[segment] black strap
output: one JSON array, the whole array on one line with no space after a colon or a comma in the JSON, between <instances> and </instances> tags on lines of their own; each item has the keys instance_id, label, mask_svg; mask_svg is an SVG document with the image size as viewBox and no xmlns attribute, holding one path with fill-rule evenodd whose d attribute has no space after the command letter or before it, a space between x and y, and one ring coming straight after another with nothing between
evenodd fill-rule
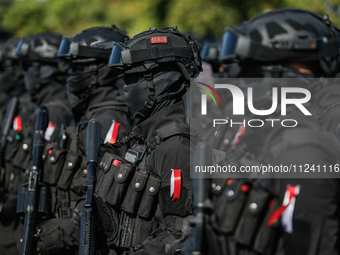
<instances>
[{"instance_id":1,"label":"black strap","mask_svg":"<svg viewBox=\"0 0 340 255\"><path fill-rule=\"evenodd\" d=\"M245 56L257 60L271 62L277 62L279 58L280 60L285 59L289 60L294 59L301 61L306 60L317 59L321 59L326 56L331 56L339 51L340 42L338 40L334 40L329 43L318 45L315 50L303 50L281 49L271 48L263 45L259 43L252 41L250 42L250 46L248 51ZM307 55L306 52L312 53ZM243 56L245 54L239 54Z\"/></svg>"},{"instance_id":2,"label":"black strap","mask_svg":"<svg viewBox=\"0 0 340 255\"><path fill-rule=\"evenodd\" d=\"M69 191L64 191L60 189L58 189L58 196L59 206L58 214L59 218L69 218L72 216L73 210L71 210L71 206L70 201Z\"/></svg>"},{"instance_id":3,"label":"black strap","mask_svg":"<svg viewBox=\"0 0 340 255\"><path fill-rule=\"evenodd\" d=\"M176 91L157 96L149 96L147 101L141 110L134 114L134 117L142 119L149 115L153 110L157 104L166 100L175 98L183 95L186 91L186 87L188 87L188 83L183 76L183 82L179 89ZM149 83L148 86L149 88Z\"/></svg>"},{"instance_id":4,"label":"black strap","mask_svg":"<svg viewBox=\"0 0 340 255\"><path fill-rule=\"evenodd\" d=\"M97 58L104 58L109 59L111 51L111 49L103 49L91 47L83 46L79 45L78 48L78 56L90 57Z\"/></svg>"},{"instance_id":5,"label":"black strap","mask_svg":"<svg viewBox=\"0 0 340 255\"><path fill-rule=\"evenodd\" d=\"M164 57L174 56L183 57L193 57L193 55L191 47L172 47L162 48L156 47L152 47L149 49L143 49L132 51L131 52L131 63L135 63L148 60L161 58Z\"/></svg>"}]
</instances>

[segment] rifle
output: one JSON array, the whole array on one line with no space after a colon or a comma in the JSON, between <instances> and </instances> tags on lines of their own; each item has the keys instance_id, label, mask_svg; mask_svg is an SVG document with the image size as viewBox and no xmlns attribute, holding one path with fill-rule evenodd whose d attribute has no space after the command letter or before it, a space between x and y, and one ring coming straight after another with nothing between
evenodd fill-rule
<instances>
[{"instance_id":1,"label":"rifle","mask_svg":"<svg viewBox=\"0 0 340 255\"><path fill-rule=\"evenodd\" d=\"M20 189L27 187L25 210L24 227L23 234L21 251L21 255L30 255L36 253L37 243L35 239L35 235L38 213L40 186L40 178L43 165L42 157L45 143L44 134L48 124L48 108L44 106L40 106L38 110L33 146L32 165L30 172L29 178L29 182L21 186ZM18 200L18 208L19 206L19 199Z\"/></svg>"},{"instance_id":2,"label":"rifle","mask_svg":"<svg viewBox=\"0 0 340 255\"><path fill-rule=\"evenodd\" d=\"M7 142L7 137L8 135L15 116L18 104L18 99L17 97L13 97L8 104L6 112L2 126L1 133L0 155L0 184L3 185L5 172L2 168L3 166L4 168L4 158L5 150Z\"/></svg>"},{"instance_id":3,"label":"rifle","mask_svg":"<svg viewBox=\"0 0 340 255\"><path fill-rule=\"evenodd\" d=\"M194 172L193 186L195 217L193 221L193 225L195 226L194 235L192 255L206 254L207 245L205 241L204 235L205 231L205 224L204 215L205 213L204 202L208 194L206 194L208 185L207 183L207 179L197 176L200 174ZM194 167L193 172L196 166L211 166L213 162L212 154L212 148L218 150L220 147L228 129L227 125L223 125L217 132L212 147L206 142L202 142L198 143L195 150L194 159ZM223 116L224 119L230 121L230 117L226 116Z\"/></svg>"},{"instance_id":4,"label":"rifle","mask_svg":"<svg viewBox=\"0 0 340 255\"><path fill-rule=\"evenodd\" d=\"M199 173L194 173L193 185L194 203L194 209L195 217L193 221L193 225L195 226L194 235L192 255L200 255L202 250L204 250L204 228L204 203L206 196L206 182L207 180L202 177L198 177ZM199 142L196 147L194 157L194 166L207 166L212 165L212 149L208 144L204 142Z\"/></svg>"},{"instance_id":5,"label":"rifle","mask_svg":"<svg viewBox=\"0 0 340 255\"><path fill-rule=\"evenodd\" d=\"M81 217L80 238L79 251L78 255L90 255L95 254L95 226L94 203L94 189L96 173L96 169L98 164L101 142L101 130L100 123L95 120L90 120L88 125L87 132L86 148L87 164L87 179L84 186L86 187L86 197L84 211L83 215Z\"/></svg>"}]
</instances>

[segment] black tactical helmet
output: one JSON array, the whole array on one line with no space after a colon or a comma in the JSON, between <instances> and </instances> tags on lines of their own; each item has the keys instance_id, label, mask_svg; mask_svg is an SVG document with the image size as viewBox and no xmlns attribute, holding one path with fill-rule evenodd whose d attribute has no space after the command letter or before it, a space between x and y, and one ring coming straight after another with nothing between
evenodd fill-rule
<instances>
[{"instance_id":1,"label":"black tactical helmet","mask_svg":"<svg viewBox=\"0 0 340 255\"><path fill-rule=\"evenodd\" d=\"M340 45L339 30L329 19L327 15L323 17L307 10L292 8L282 8L263 13L246 22L241 26L237 28L235 27L227 28L223 38L220 60L225 63L232 62L253 61L272 64L296 61L308 61L321 60L320 65L326 75L333 73L337 66Z\"/></svg>"},{"instance_id":2,"label":"black tactical helmet","mask_svg":"<svg viewBox=\"0 0 340 255\"><path fill-rule=\"evenodd\" d=\"M60 43L62 39L62 35L54 33L42 33L28 37L23 37L20 41L18 45L16 50L16 54L25 61L35 61L47 63L58 63L57 55Z\"/></svg>"},{"instance_id":3,"label":"black tactical helmet","mask_svg":"<svg viewBox=\"0 0 340 255\"><path fill-rule=\"evenodd\" d=\"M96 61L105 62L109 59L113 43L116 42L123 42L129 39L125 30L117 28L113 23L110 27L101 26L99 27L95 27L84 30L73 38L64 37L60 45L58 56L66 60L72 61L74 63L86 63Z\"/></svg>"},{"instance_id":4,"label":"black tactical helmet","mask_svg":"<svg viewBox=\"0 0 340 255\"><path fill-rule=\"evenodd\" d=\"M33 95L38 92L42 88L54 81L59 81L62 85L65 81L65 72L68 67L64 62L57 58L57 55L60 43L62 39L62 35L56 33L46 32L27 37L23 37L17 45L16 52L21 61L23 70L25 71L25 85L27 90Z\"/></svg>"},{"instance_id":5,"label":"black tactical helmet","mask_svg":"<svg viewBox=\"0 0 340 255\"><path fill-rule=\"evenodd\" d=\"M20 61L15 52L17 45L21 38L19 37L14 37L9 39L1 46L0 51L0 86L1 92L5 92L13 96L18 96L25 92L25 88L23 78L23 71L20 65Z\"/></svg>"},{"instance_id":6,"label":"black tactical helmet","mask_svg":"<svg viewBox=\"0 0 340 255\"><path fill-rule=\"evenodd\" d=\"M107 63L111 52L112 46L114 42L123 42L129 39L125 30L117 28L113 23L110 27L101 26L97 27L94 27L84 30L73 38L65 37L62 40L58 54L59 57L69 63L71 67L67 81L67 85L69 92L75 95L80 99L87 98L92 92L94 90L100 87L117 85L116 81L122 77L122 75L108 68Z\"/></svg>"},{"instance_id":7,"label":"black tactical helmet","mask_svg":"<svg viewBox=\"0 0 340 255\"><path fill-rule=\"evenodd\" d=\"M0 70L1 70L6 66L4 65L9 65L15 62L19 61L19 60L15 52L16 50L17 45L20 40L20 37L15 37L8 39L0 48Z\"/></svg>"},{"instance_id":8,"label":"black tactical helmet","mask_svg":"<svg viewBox=\"0 0 340 255\"><path fill-rule=\"evenodd\" d=\"M139 103L135 112L134 117L143 119L150 115L154 109L159 103L181 97L185 92L190 83L190 78L196 78L202 69L201 59L197 43L190 35L184 34L177 30L177 25L173 28L152 28L135 36L125 44L119 43L115 43L113 47L108 66L117 71L124 72L124 78L127 85L136 84L139 80L144 79L146 83L146 91L147 95L134 95L144 99L143 106ZM159 75L167 77L161 85L155 78ZM171 81L175 72L180 75L176 81ZM126 97L128 93L125 93L124 100L127 105L134 103L132 102L127 102Z\"/></svg>"},{"instance_id":9,"label":"black tactical helmet","mask_svg":"<svg viewBox=\"0 0 340 255\"><path fill-rule=\"evenodd\" d=\"M177 25L173 28L152 28L135 36L125 44L115 43L113 47L109 63L109 67L129 74L138 73L145 73L165 64L172 64L176 65L186 79L189 80L198 76L199 72L202 71L201 61L197 42L189 35L184 34L177 30Z\"/></svg>"}]
</instances>

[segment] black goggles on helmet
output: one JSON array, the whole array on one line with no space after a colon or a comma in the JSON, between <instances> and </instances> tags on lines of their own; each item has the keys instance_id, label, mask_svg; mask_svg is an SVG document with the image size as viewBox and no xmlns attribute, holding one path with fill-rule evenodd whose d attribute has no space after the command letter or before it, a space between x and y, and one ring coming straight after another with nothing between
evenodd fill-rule
<instances>
[{"instance_id":1,"label":"black goggles on helmet","mask_svg":"<svg viewBox=\"0 0 340 255\"><path fill-rule=\"evenodd\" d=\"M16 49L15 52L19 57L27 57L29 54L29 49L30 47L29 40L25 38L21 38L21 39L18 44Z\"/></svg>"},{"instance_id":2,"label":"black goggles on helmet","mask_svg":"<svg viewBox=\"0 0 340 255\"><path fill-rule=\"evenodd\" d=\"M208 63L217 61L218 59L219 53L219 49L216 47L206 44L204 44L201 51L201 59L204 61L208 62Z\"/></svg>"},{"instance_id":3,"label":"black goggles on helmet","mask_svg":"<svg viewBox=\"0 0 340 255\"><path fill-rule=\"evenodd\" d=\"M139 63L143 65L144 72L145 71L151 70L155 65L159 64L163 64L169 62L178 62L183 63L187 70L190 77L194 78L198 76L199 72L196 65L192 62L191 58L193 57L192 52L190 47L183 47L161 48L156 48L144 49L132 51L128 48L122 43L116 41L113 45L110 58L109 60L108 67L124 71L131 69L133 64Z\"/></svg>"},{"instance_id":4,"label":"black goggles on helmet","mask_svg":"<svg viewBox=\"0 0 340 255\"><path fill-rule=\"evenodd\" d=\"M226 62L235 62L237 57L239 56L243 56L247 55L247 53L249 46L250 38L247 37L237 32L235 28L226 28L226 30L223 37L221 50L220 52L219 59Z\"/></svg>"},{"instance_id":5,"label":"black goggles on helmet","mask_svg":"<svg viewBox=\"0 0 340 255\"><path fill-rule=\"evenodd\" d=\"M131 66L131 56L130 51L124 44L119 42L115 42L114 44L113 42L113 47L111 51L111 53L108 64L108 67L113 68L115 68L123 70L124 68L124 66Z\"/></svg>"},{"instance_id":6,"label":"black goggles on helmet","mask_svg":"<svg viewBox=\"0 0 340 255\"><path fill-rule=\"evenodd\" d=\"M59 57L72 60L72 59L81 58L104 58L108 59L110 54L110 50L112 45L112 42L99 43L96 45L94 44L92 45L97 47L82 46L78 42L73 39L74 38L64 37L59 47L58 56Z\"/></svg>"},{"instance_id":7,"label":"black goggles on helmet","mask_svg":"<svg viewBox=\"0 0 340 255\"><path fill-rule=\"evenodd\" d=\"M226 63L238 62L241 59L250 59L258 61L269 62L287 61L293 59L301 61L306 60L320 59L325 56L330 55L334 55L334 52L338 52L340 44L338 39L327 42L310 38L299 38L299 37L289 40L278 40L271 42L271 45L264 45L251 39L249 35L243 33L236 28L230 27L232 28L226 28L223 38L221 51L219 56L219 60ZM314 51L313 54L306 54L306 51Z\"/></svg>"}]
</instances>

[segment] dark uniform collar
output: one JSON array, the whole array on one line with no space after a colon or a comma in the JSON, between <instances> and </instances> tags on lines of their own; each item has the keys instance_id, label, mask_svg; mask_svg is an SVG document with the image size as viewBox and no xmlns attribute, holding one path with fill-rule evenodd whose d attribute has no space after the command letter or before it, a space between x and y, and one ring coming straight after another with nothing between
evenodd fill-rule
<instances>
[{"instance_id":1,"label":"dark uniform collar","mask_svg":"<svg viewBox=\"0 0 340 255\"><path fill-rule=\"evenodd\" d=\"M122 98L121 97L118 90L111 86L108 86L104 87L100 87L93 91L91 93L88 97L79 100L79 101L72 105L72 111L75 118L78 122L80 118L85 115L85 113L95 106L96 105L103 102L110 101L120 101L118 100Z\"/></svg>"},{"instance_id":2,"label":"dark uniform collar","mask_svg":"<svg viewBox=\"0 0 340 255\"><path fill-rule=\"evenodd\" d=\"M185 112L183 104L183 102L179 102L162 109L143 121L133 128L133 131L136 135L145 139L148 139L154 136L154 131L171 123L176 122L181 123L185 123Z\"/></svg>"},{"instance_id":3,"label":"dark uniform collar","mask_svg":"<svg viewBox=\"0 0 340 255\"><path fill-rule=\"evenodd\" d=\"M67 102L65 101L67 100L66 95L65 86L62 84L58 82L54 81L52 81L49 85L45 86L37 93L32 97L32 101L36 103L37 105L41 105L49 102L52 101L58 100Z\"/></svg>"}]
</instances>

